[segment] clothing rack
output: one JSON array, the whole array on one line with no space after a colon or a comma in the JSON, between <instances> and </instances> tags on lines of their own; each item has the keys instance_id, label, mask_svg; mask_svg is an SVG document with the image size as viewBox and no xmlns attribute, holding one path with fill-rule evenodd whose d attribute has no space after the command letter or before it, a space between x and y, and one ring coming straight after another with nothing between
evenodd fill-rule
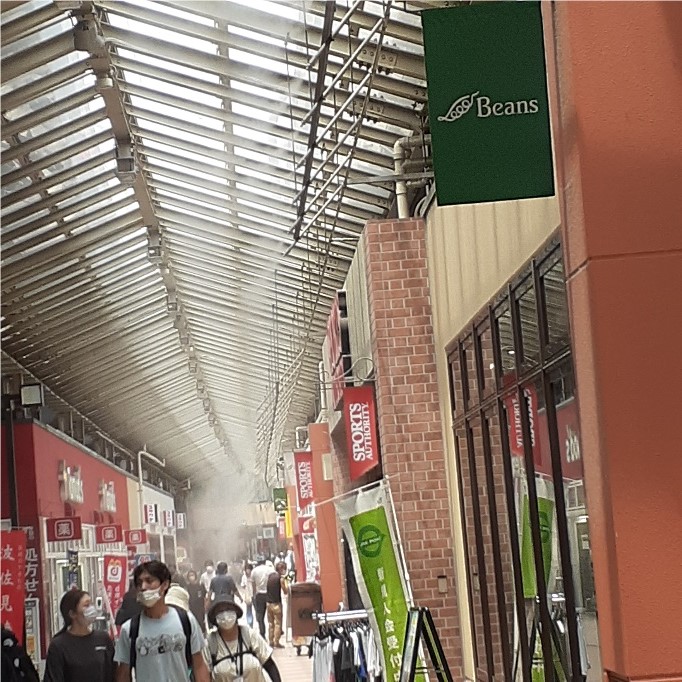
<instances>
[{"instance_id":1,"label":"clothing rack","mask_svg":"<svg viewBox=\"0 0 682 682\"><path fill-rule=\"evenodd\" d=\"M368 614L366 610L350 610L348 611L326 612L313 612L312 619L317 621L322 625L329 623L347 621L368 619Z\"/></svg>"}]
</instances>

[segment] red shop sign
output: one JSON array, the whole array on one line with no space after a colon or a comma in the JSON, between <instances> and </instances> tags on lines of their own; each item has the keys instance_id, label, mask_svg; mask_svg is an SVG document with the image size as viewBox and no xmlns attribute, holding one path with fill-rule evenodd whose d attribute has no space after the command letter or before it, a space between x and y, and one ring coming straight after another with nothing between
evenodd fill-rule
<instances>
[{"instance_id":1,"label":"red shop sign","mask_svg":"<svg viewBox=\"0 0 682 682\"><path fill-rule=\"evenodd\" d=\"M132 530L128 530L124 532L124 541L127 546L140 545L147 543L147 533L145 529L134 529Z\"/></svg>"},{"instance_id":2,"label":"red shop sign","mask_svg":"<svg viewBox=\"0 0 682 682\"><path fill-rule=\"evenodd\" d=\"M47 528L47 539L52 542L61 541L80 540L82 537L81 517L65 517L63 518L51 518L46 520Z\"/></svg>"},{"instance_id":3,"label":"red shop sign","mask_svg":"<svg viewBox=\"0 0 682 682\"><path fill-rule=\"evenodd\" d=\"M312 465L313 457L312 452L306 451L295 451L294 456L298 501L298 507L300 511L307 510L309 506L314 500Z\"/></svg>"},{"instance_id":4,"label":"red shop sign","mask_svg":"<svg viewBox=\"0 0 682 682\"><path fill-rule=\"evenodd\" d=\"M379 452L377 438L376 407L373 385L345 387L343 393L344 404L343 408L345 423L350 475L352 482L378 465L379 461Z\"/></svg>"},{"instance_id":5,"label":"red shop sign","mask_svg":"<svg viewBox=\"0 0 682 682\"><path fill-rule=\"evenodd\" d=\"M96 543L100 544L119 543L123 541L123 533L121 524L110 524L104 525L96 526L95 533L96 531Z\"/></svg>"},{"instance_id":6,"label":"red shop sign","mask_svg":"<svg viewBox=\"0 0 682 682\"><path fill-rule=\"evenodd\" d=\"M2 591L0 613L3 627L8 626L23 646L24 631L25 563L27 539L25 533L19 530L0 533L0 540L2 567Z\"/></svg>"},{"instance_id":7,"label":"red shop sign","mask_svg":"<svg viewBox=\"0 0 682 682\"><path fill-rule=\"evenodd\" d=\"M127 559L128 575L132 576L133 573L136 566L136 559L137 547L134 545L127 545Z\"/></svg>"}]
</instances>

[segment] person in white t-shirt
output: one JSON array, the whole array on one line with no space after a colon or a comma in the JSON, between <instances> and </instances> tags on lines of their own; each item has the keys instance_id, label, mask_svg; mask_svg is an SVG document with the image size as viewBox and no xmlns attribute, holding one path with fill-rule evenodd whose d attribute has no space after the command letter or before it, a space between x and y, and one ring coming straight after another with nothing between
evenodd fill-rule
<instances>
[{"instance_id":1,"label":"person in white t-shirt","mask_svg":"<svg viewBox=\"0 0 682 682\"><path fill-rule=\"evenodd\" d=\"M267 588L268 576L275 571L274 567L271 562L267 562L270 566L267 565L264 558L259 558L258 565L252 570L251 579L253 590L255 611L261 637L265 637L266 628L265 625L265 618L267 606Z\"/></svg>"},{"instance_id":2,"label":"person in white t-shirt","mask_svg":"<svg viewBox=\"0 0 682 682\"><path fill-rule=\"evenodd\" d=\"M210 588L211 582L215 576L215 570L213 561L207 560L205 564L205 571L201 574L200 579L201 584L203 585L208 595Z\"/></svg>"}]
</instances>

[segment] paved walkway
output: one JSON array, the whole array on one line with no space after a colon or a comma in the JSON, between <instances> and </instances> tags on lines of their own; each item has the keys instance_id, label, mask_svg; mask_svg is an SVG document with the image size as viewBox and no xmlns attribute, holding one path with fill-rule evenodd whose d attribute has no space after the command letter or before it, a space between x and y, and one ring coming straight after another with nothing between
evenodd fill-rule
<instances>
[{"instance_id":1,"label":"paved walkway","mask_svg":"<svg viewBox=\"0 0 682 682\"><path fill-rule=\"evenodd\" d=\"M275 650L273 654L273 658L277 665L283 682L312 682L312 659L307 656L308 651L306 647L302 648L300 657L296 654L296 649L288 642L286 648Z\"/></svg>"}]
</instances>

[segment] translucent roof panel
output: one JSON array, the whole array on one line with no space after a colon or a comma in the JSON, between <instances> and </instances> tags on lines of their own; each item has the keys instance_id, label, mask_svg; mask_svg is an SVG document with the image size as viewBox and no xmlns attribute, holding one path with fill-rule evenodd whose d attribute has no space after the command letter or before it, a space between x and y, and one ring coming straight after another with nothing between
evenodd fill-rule
<instances>
[{"instance_id":1,"label":"translucent roof panel","mask_svg":"<svg viewBox=\"0 0 682 682\"><path fill-rule=\"evenodd\" d=\"M330 304L343 283L365 221L386 215L392 207L393 146L398 138L424 134L426 98L419 19L400 2L325 2L97 0L81 4L32 0L2 11L2 275L2 340L4 352L132 453L143 445L165 459L170 476L208 478L228 460L272 484L282 452L292 446L295 430L311 416L317 388L317 368ZM381 70L376 68L381 53L388 55Z\"/></svg>"}]
</instances>

